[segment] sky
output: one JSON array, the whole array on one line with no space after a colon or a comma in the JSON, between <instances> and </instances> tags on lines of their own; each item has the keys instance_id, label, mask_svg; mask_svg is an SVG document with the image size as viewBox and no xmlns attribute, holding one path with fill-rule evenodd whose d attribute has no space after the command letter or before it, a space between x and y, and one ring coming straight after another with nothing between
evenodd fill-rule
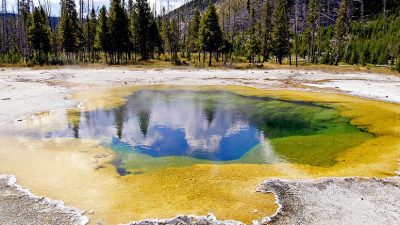
<instances>
[{"instance_id":1,"label":"sky","mask_svg":"<svg viewBox=\"0 0 400 225\"><path fill-rule=\"evenodd\" d=\"M51 14L54 16L58 16L60 12L60 1L58 0L50 0L51 10ZM159 12L160 10L160 5L164 6L167 10L168 0L148 0L150 4L151 8L153 8L155 3L156 7L156 11ZM17 0L6 0L7 2L7 11L10 12L17 11ZM108 8L110 4L110 0L93 0L93 2L95 9L99 8L103 5L104 5ZM170 8L171 9L175 8L183 4L185 0L169 0ZM38 6L40 2L44 3L44 0L33 0L35 6ZM77 7L77 11L79 7L79 0L75 0ZM126 3L129 0L125 0Z\"/></svg>"}]
</instances>

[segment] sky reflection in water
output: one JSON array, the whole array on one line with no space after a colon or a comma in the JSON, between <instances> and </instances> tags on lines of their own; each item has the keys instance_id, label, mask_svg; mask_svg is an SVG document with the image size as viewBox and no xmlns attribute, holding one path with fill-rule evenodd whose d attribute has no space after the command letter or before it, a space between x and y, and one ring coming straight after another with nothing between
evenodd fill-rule
<instances>
[{"instance_id":1,"label":"sky reflection in water","mask_svg":"<svg viewBox=\"0 0 400 225\"><path fill-rule=\"evenodd\" d=\"M238 97L227 93L218 93L219 97L215 98L214 94L174 91L161 92L155 91L140 91L129 97L125 105L119 108L107 111L100 110L91 112L87 112L82 115L85 121L76 124L79 128L75 127L75 136L80 137L112 138L111 146L120 145L130 146L132 150L153 157L176 156L185 156L216 161L222 161L239 159L248 151L265 139L262 132L249 122L248 116L240 110L224 104L231 104L222 100L231 100Z\"/></svg>"},{"instance_id":2,"label":"sky reflection in water","mask_svg":"<svg viewBox=\"0 0 400 225\"><path fill-rule=\"evenodd\" d=\"M348 119L341 117L336 109L310 103L240 96L226 91L186 91L170 89L161 91L155 90L140 90L127 97L126 103L119 107L111 109L100 109L92 111L72 111L68 113L68 127L42 132L35 130L31 130L29 135L39 136L43 138L68 137L97 139L117 153L115 164L119 173L123 175L128 171L135 173L160 168L183 166L202 163L262 163L293 162L319 166L332 166L335 162L335 156L339 152L361 143L372 136L350 124Z\"/></svg>"}]
</instances>

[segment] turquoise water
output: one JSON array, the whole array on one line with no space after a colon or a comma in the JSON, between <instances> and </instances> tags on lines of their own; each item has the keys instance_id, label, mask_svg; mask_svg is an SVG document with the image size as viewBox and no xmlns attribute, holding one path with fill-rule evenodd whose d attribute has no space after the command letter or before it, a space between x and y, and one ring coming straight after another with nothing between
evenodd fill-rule
<instances>
[{"instance_id":1,"label":"turquoise water","mask_svg":"<svg viewBox=\"0 0 400 225\"><path fill-rule=\"evenodd\" d=\"M117 167L118 172L122 175L129 173L141 173L153 169L205 163L262 163L295 162L321 166L330 166L334 161L334 156L339 152L345 149L359 144L370 136L351 124L347 119L341 117L335 109L325 106L304 102L288 101L266 98L258 98L241 96L225 91L140 90L125 98L127 102L118 108L110 109L102 109L86 112L71 113L72 121L66 129L46 133L46 137L58 137L93 138L101 141L105 145L117 152L117 157L114 163ZM330 143L320 143L328 139Z\"/></svg>"}]
</instances>

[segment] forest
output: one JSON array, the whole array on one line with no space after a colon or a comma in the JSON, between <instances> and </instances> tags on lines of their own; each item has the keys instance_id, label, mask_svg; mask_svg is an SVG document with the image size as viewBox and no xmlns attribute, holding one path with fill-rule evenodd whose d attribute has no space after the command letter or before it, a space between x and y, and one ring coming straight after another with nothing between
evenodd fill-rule
<instances>
[{"instance_id":1,"label":"forest","mask_svg":"<svg viewBox=\"0 0 400 225\"><path fill-rule=\"evenodd\" d=\"M129 64L144 61L168 61L175 65L216 66L231 66L235 63L246 63L257 66L269 61L281 64L297 65L304 63L338 65L342 64L387 67L400 72L400 2L395 0L370 1L358 0L259 0L225 0L213 1L193 0L174 10L162 8L158 12L151 8L147 0L128 1L112 0L109 9L105 6L96 9L88 1L85 13L82 0L78 8L74 0L61 0L59 16L53 17L48 4L33 5L32 1L20 0L16 12L11 13L3 9L1 15L0 46L0 64L39 65L47 64L54 65L86 63Z\"/></svg>"}]
</instances>

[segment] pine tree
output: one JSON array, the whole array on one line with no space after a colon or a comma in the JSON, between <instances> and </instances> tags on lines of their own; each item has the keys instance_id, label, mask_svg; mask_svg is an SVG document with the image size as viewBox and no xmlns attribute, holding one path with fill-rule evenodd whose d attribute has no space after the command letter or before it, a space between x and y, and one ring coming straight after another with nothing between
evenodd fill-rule
<instances>
[{"instance_id":1,"label":"pine tree","mask_svg":"<svg viewBox=\"0 0 400 225\"><path fill-rule=\"evenodd\" d=\"M107 53L109 53L110 49L110 32L107 15L107 11L105 6L104 6L100 9L99 16L96 31L95 44L95 48L99 50L104 52L106 57L106 63L107 61Z\"/></svg>"},{"instance_id":2,"label":"pine tree","mask_svg":"<svg viewBox=\"0 0 400 225\"><path fill-rule=\"evenodd\" d=\"M162 37L165 50L170 54L171 54L170 47L171 45L169 39L170 41L170 23L167 17L165 16L163 16L162 20L161 33L161 37Z\"/></svg>"},{"instance_id":3,"label":"pine tree","mask_svg":"<svg viewBox=\"0 0 400 225\"><path fill-rule=\"evenodd\" d=\"M78 20L75 2L74 0L61 0L61 15L59 29L59 34L61 45L67 56L68 61L70 53L77 52L79 45L79 29Z\"/></svg>"},{"instance_id":4,"label":"pine tree","mask_svg":"<svg viewBox=\"0 0 400 225\"><path fill-rule=\"evenodd\" d=\"M43 8L44 7L40 7L40 14L42 25L42 46L42 50L45 54L46 58L46 61L48 61L48 54L51 50L51 39L50 41L51 35L51 30L50 30L48 18Z\"/></svg>"},{"instance_id":5,"label":"pine tree","mask_svg":"<svg viewBox=\"0 0 400 225\"><path fill-rule=\"evenodd\" d=\"M162 39L160 34L159 31L156 20L152 17L151 19L149 33L149 39L150 37L149 44L149 48L150 58L152 58L154 50L157 49L158 55L159 56L163 50L162 47Z\"/></svg>"},{"instance_id":6,"label":"pine tree","mask_svg":"<svg viewBox=\"0 0 400 225\"><path fill-rule=\"evenodd\" d=\"M123 5L122 5L120 0L113 0L111 4L110 12L108 17L110 29L110 48L112 55L112 63L116 56L116 60L119 64L124 53L128 53L130 43L129 34L129 27L127 15Z\"/></svg>"},{"instance_id":7,"label":"pine tree","mask_svg":"<svg viewBox=\"0 0 400 225\"><path fill-rule=\"evenodd\" d=\"M88 52L89 56L89 62L91 57L92 57L92 63L94 60L94 45L96 33L97 20L95 11L96 10L92 9L90 14L90 18L88 15L87 17L85 25L85 30L86 48Z\"/></svg>"},{"instance_id":8,"label":"pine tree","mask_svg":"<svg viewBox=\"0 0 400 225\"><path fill-rule=\"evenodd\" d=\"M90 24L91 20L89 16L87 14L85 22L83 26L83 42L82 42L84 49L85 54L87 53L89 56L89 61L90 59L90 54L91 48L90 37L91 29ZM86 60L85 58L84 60Z\"/></svg>"},{"instance_id":9,"label":"pine tree","mask_svg":"<svg viewBox=\"0 0 400 225\"><path fill-rule=\"evenodd\" d=\"M224 39L221 47L220 50L222 54L226 54L225 55L224 63L225 65L228 59L228 55L230 59L230 57L233 50L233 45L228 39ZM200 57L200 54L199 55Z\"/></svg>"},{"instance_id":10,"label":"pine tree","mask_svg":"<svg viewBox=\"0 0 400 225\"><path fill-rule=\"evenodd\" d=\"M268 61L270 57L270 54L272 50L272 35L271 37L272 31L272 9L271 5L270 0L266 0L266 1L263 7L263 24L262 22L263 30L262 48L263 62Z\"/></svg>"},{"instance_id":11,"label":"pine tree","mask_svg":"<svg viewBox=\"0 0 400 225\"><path fill-rule=\"evenodd\" d=\"M25 27L27 27L29 19L30 19L30 9L29 2L26 0L21 0L19 4L19 7L20 13L24 22Z\"/></svg>"},{"instance_id":12,"label":"pine tree","mask_svg":"<svg viewBox=\"0 0 400 225\"><path fill-rule=\"evenodd\" d=\"M25 60L27 63L30 50L27 39L27 32L29 21L31 17L30 8L29 4L27 0L20 0L19 3L19 11L20 15L19 20L22 19L21 23L19 24L21 31L20 41L21 41L20 45L22 52L22 57L26 59Z\"/></svg>"},{"instance_id":13,"label":"pine tree","mask_svg":"<svg viewBox=\"0 0 400 225\"><path fill-rule=\"evenodd\" d=\"M136 25L137 35L137 43L139 52L142 60L148 60L153 53L153 52L149 51L151 50L150 43L151 39L149 35L150 34L150 30L152 15L149 5L149 4L147 0L136 0L136 7L135 7L137 15Z\"/></svg>"},{"instance_id":14,"label":"pine tree","mask_svg":"<svg viewBox=\"0 0 400 225\"><path fill-rule=\"evenodd\" d=\"M275 6L273 16L273 25L272 36L274 45L275 55L279 64L282 64L283 58L289 54L289 16L287 10L287 1L285 0L278 0L275 2Z\"/></svg>"},{"instance_id":15,"label":"pine tree","mask_svg":"<svg viewBox=\"0 0 400 225\"><path fill-rule=\"evenodd\" d=\"M157 16L157 26L159 33L159 39L160 37L158 44L158 56L160 59L160 55L165 53L165 45L163 35L163 20L162 16Z\"/></svg>"},{"instance_id":16,"label":"pine tree","mask_svg":"<svg viewBox=\"0 0 400 225\"><path fill-rule=\"evenodd\" d=\"M171 62L174 64L178 64L179 62L178 58L179 44L179 34L177 22L175 19L173 19L169 26L168 36L168 40L171 54Z\"/></svg>"},{"instance_id":17,"label":"pine tree","mask_svg":"<svg viewBox=\"0 0 400 225\"><path fill-rule=\"evenodd\" d=\"M52 32L51 35L51 43L50 41L51 47L51 52L54 56L54 59L57 61L59 61L59 55L61 51L61 47L59 41L59 37L57 32Z\"/></svg>"},{"instance_id":18,"label":"pine tree","mask_svg":"<svg viewBox=\"0 0 400 225\"><path fill-rule=\"evenodd\" d=\"M137 27L138 22L137 17L138 17L136 7L136 5L132 5L130 13L129 24L130 37L131 41L131 45L130 52L133 52L135 63L136 61L136 54L138 51L138 32Z\"/></svg>"},{"instance_id":19,"label":"pine tree","mask_svg":"<svg viewBox=\"0 0 400 225\"><path fill-rule=\"evenodd\" d=\"M201 50L209 52L210 57L209 58L209 66L211 66L212 53L218 50L220 47L222 43L222 32L219 25L218 16L215 9L214 5L210 2L206 11L204 15L201 20L199 31L199 42L201 45Z\"/></svg>"},{"instance_id":20,"label":"pine tree","mask_svg":"<svg viewBox=\"0 0 400 225\"><path fill-rule=\"evenodd\" d=\"M199 63L200 61L200 51L198 43L198 39L200 23L200 12L197 10L195 10L194 15L192 19L189 24L188 33L188 56L189 60L191 56L190 54L194 51L198 51L199 55Z\"/></svg>"},{"instance_id":21,"label":"pine tree","mask_svg":"<svg viewBox=\"0 0 400 225\"><path fill-rule=\"evenodd\" d=\"M43 60L48 60L48 54L50 51L50 28L48 27L47 18L42 7L35 7L30 21L28 27L28 32L27 36L29 44L37 54L37 58L42 65ZM45 55L45 59L43 59L43 52Z\"/></svg>"},{"instance_id":22,"label":"pine tree","mask_svg":"<svg viewBox=\"0 0 400 225\"><path fill-rule=\"evenodd\" d=\"M339 12L338 17L335 24L335 34L334 38L335 54L335 65L339 65L338 64L341 59L343 52L343 47L348 28L349 24L349 19L348 15L349 7L349 0L342 0L340 4Z\"/></svg>"},{"instance_id":23,"label":"pine tree","mask_svg":"<svg viewBox=\"0 0 400 225\"><path fill-rule=\"evenodd\" d=\"M255 34L251 34L247 40L246 45L246 55L248 59L251 63L255 63L255 56L259 54L261 51L261 44L259 40Z\"/></svg>"},{"instance_id":24,"label":"pine tree","mask_svg":"<svg viewBox=\"0 0 400 225\"><path fill-rule=\"evenodd\" d=\"M255 34L256 19L255 16L255 9L254 0L248 0L247 3L247 8L249 15L250 31L253 34Z\"/></svg>"},{"instance_id":25,"label":"pine tree","mask_svg":"<svg viewBox=\"0 0 400 225\"><path fill-rule=\"evenodd\" d=\"M260 45L261 47L260 42L257 34L256 33L256 27L255 10L254 1L248 0L247 5L249 13L250 27L248 33L249 33L249 37L246 44L247 54L247 56L251 63L255 63L255 55L259 54L260 50L261 50Z\"/></svg>"},{"instance_id":26,"label":"pine tree","mask_svg":"<svg viewBox=\"0 0 400 225\"><path fill-rule=\"evenodd\" d=\"M311 62L315 62L315 30L318 17L317 10L317 0L310 0L308 5L307 20L307 28L305 32L306 32L307 38L309 40L308 53L309 60L311 60Z\"/></svg>"}]
</instances>

